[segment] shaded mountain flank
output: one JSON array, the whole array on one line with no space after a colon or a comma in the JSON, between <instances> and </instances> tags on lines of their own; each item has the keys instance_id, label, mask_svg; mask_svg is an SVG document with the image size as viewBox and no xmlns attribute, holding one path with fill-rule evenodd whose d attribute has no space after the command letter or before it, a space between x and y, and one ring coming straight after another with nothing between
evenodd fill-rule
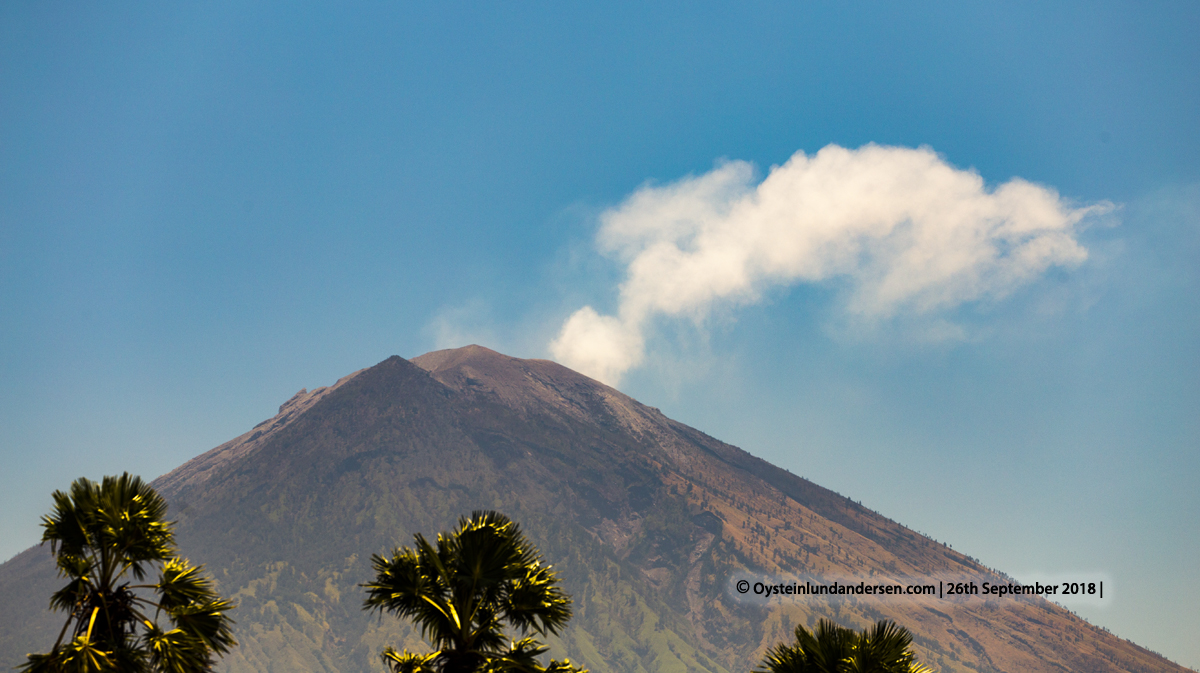
<instances>
[{"instance_id":1,"label":"shaded mountain flank","mask_svg":"<svg viewBox=\"0 0 1200 673\"><path fill-rule=\"evenodd\" d=\"M181 549L218 579L221 593L238 601L235 632L241 645L221 662L223 672L381 671L378 653L385 644L425 650L417 632L395 618L371 616L361 610L371 554L410 544L413 532L437 533L475 509L497 509L515 518L558 571L575 602L575 616L553 650L597 672L743 673L756 667L767 647L789 637L794 625L828 617L854 629L887 617L912 630L919 659L942 671L1148 672L1187 670L1086 622L1042 598L858 597L836 600L789 596L766 604L736 593L735 579L784 576L862 579L967 575L997 582L1009 581L972 560L856 503L667 417L619 392L551 361L514 359L478 346L429 353L409 361L396 356L312 392L301 391L281 407L278 415L153 482L170 504ZM26 652L48 649L62 620L45 610L55 579L48 548L33 547L0 567L0 667L20 664Z\"/></svg>"}]
</instances>

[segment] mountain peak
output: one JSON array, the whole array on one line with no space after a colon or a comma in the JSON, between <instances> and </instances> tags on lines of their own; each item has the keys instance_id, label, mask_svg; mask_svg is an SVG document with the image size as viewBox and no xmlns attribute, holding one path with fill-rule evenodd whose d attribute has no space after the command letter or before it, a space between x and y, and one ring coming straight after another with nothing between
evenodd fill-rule
<instances>
[{"instance_id":1,"label":"mountain peak","mask_svg":"<svg viewBox=\"0 0 1200 673\"><path fill-rule=\"evenodd\" d=\"M472 344L463 347L433 351L411 359L412 363L432 373L440 370L452 368L466 362L483 363L481 362L509 361L517 359L476 344Z\"/></svg>"},{"instance_id":2,"label":"mountain peak","mask_svg":"<svg viewBox=\"0 0 1200 673\"><path fill-rule=\"evenodd\" d=\"M154 481L153 486L157 489L176 492L196 486L208 479L215 471L262 446L293 421L301 416L318 402L368 370L364 368L342 377L330 386L322 386L309 391L305 387L281 404L276 415L255 425L251 430L193 459L184 465Z\"/></svg>"},{"instance_id":3,"label":"mountain peak","mask_svg":"<svg viewBox=\"0 0 1200 673\"><path fill-rule=\"evenodd\" d=\"M410 361L449 386L448 381L459 381L460 385L450 385L457 388L468 379L474 380L474 386L485 381L497 388L515 389L527 385L532 377L546 382L553 381L557 385L584 386L588 388L601 388L620 393L597 381L549 360L539 359L524 359L508 356L479 345L470 345L465 347L435 351L414 358Z\"/></svg>"},{"instance_id":4,"label":"mountain peak","mask_svg":"<svg viewBox=\"0 0 1200 673\"><path fill-rule=\"evenodd\" d=\"M221 665L234 673L281 670L363 672L378 670L379 643L421 649L420 633L407 623L378 620L361 611L361 582L370 576L370 555L448 527L462 514L478 509L496 509L512 516L562 574L565 589L577 600L576 616L554 648L598 673L650 673L680 670L735 673L760 658L765 647L791 636L793 625L831 616L857 628L881 618L895 619L914 632L919 659L949 673L1146 671L1180 673L1182 669L1088 624L1041 598L1008 602L924 599L830 603L802 600L749 605L730 590L734 575L838 577L930 577L932 572L1000 577L969 558L830 491L670 418L608 386L548 360L514 358L474 344L406 359L395 356L315 390L302 390L282 404L276 416L153 482L172 507L180 551L207 564L225 594L238 603L238 647ZM55 615L34 612L55 587L54 564L44 550L33 549L0 567L0 668L14 665L54 630Z\"/></svg>"},{"instance_id":5,"label":"mountain peak","mask_svg":"<svg viewBox=\"0 0 1200 673\"><path fill-rule=\"evenodd\" d=\"M524 416L534 413L550 412L558 416L581 419L597 414L616 417L626 427L643 433L652 424L665 420L657 410L641 404L610 386L549 360L511 357L478 345L471 345L460 348L435 351L413 358L410 362L427 371L438 381L458 392L490 399L514 410Z\"/></svg>"}]
</instances>

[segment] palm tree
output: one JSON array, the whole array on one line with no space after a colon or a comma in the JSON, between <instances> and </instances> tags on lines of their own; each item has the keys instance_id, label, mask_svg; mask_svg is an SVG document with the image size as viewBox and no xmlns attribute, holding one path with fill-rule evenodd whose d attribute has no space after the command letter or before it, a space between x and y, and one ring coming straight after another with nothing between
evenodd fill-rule
<instances>
[{"instance_id":1,"label":"palm tree","mask_svg":"<svg viewBox=\"0 0 1200 673\"><path fill-rule=\"evenodd\" d=\"M235 606L215 593L212 581L202 574L202 568L176 555L171 524L165 521L166 501L138 477L126 473L118 477L104 477L100 485L82 477L72 484L68 493L55 491L53 511L43 518L43 543L50 542L60 575L70 579L67 585L52 595L49 607L69 614L50 653L30 655L21 669L30 673L71 673L142 672L198 673L211 670L215 655L223 654L236 644L231 631L232 620L225 614ZM149 571L159 574L155 583L143 583ZM159 618L165 618L167 626L160 625Z\"/></svg>"},{"instance_id":2,"label":"palm tree","mask_svg":"<svg viewBox=\"0 0 1200 673\"><path fill-rule=\"evenodd\" d=\"M770 649L758 671L762 673L930 673L930 669L918 663L911 650L912 636L907 630L890 621L880 620L861 634L822 618L814 632L809 632L802 624L795 628L795 640L793 644L781 643Z\"/></svg>"},{"instance_id":3,"label":"palm tree","mask_svg":"<svg viewBox=\"0 0 1200 673\"><path fill-rule=\"evenodd\" d=\"M436 548L420 534L414 535L415 547L396 548L390 558L374 554L372 562L376 574L374 580L363 585L369 593L363 608L413 620L437 650L428 654L397 652L389 646L380 657L396 673L586 673L566 660L543 666L536 659L548 649L531 636L508 642L502 629L505 622L526 634L557 635L571 617L571 598L558 587L558 577L543 561L537 549L527 541L517 524L498 512L475 511L470 519L460 518L457 530L437 535Z\"/></svg>"}]
</instances>

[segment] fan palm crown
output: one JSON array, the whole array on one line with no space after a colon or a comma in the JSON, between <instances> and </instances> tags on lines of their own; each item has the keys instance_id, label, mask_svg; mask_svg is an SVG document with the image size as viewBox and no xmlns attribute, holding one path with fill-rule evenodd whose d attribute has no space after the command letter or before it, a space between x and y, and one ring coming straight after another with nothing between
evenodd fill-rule
<instances>
[{"instance_id":1,"label":"fan palm crown","mask_svg":"<svg viewBox=\"0 0 1200 673\"><path fill-rule=\"evenodd\" d=\"M795 643L779 643L768 651L758 673L930 673L932 670L917 662L911 648L912 636L907 630L888 620L881 620L861 633L841 626L829 620L821 619L813 632L799 624L795 630Z\"/></svg>"},{"instance_id":2,"label":"fan palm crown","mask_svg":"<svg viewBox=\"0 0 1200 673\"><path fill-rule=\"evenodd\" d=\"M419 533L414 536L415 546L395 549L390 557L373 555L374 581L364 584L368 595L363 608L413 620L436 650L425 655L386 649L381 658L395 673L475 673L479 671L523 673L562 672L577 670L567 661L541 666L536 658L548 649L530 636L509 642L504 633L505 623L526 634L557 635L571 618L571 599L559 587L557 574L544 562L535 547L528 542L516 523L496 511L475 511L470 518L460 518L457 530L437 535L436 546Z\"/></svg>"},{"instance_id":3,"label":"fan palm crown","mask_svg":"<svg viewBox=\"0 0 1200 673\"><path fill-rule=\"evenodd\" d=\"M235 606L216 594L212 583L199 568L176 554L171 524L165 521L166 501L138 477L126 473L118 477L106 477L98 484L82 477L74 482L68 492L55 491L53 511L43 518L43 543L50 542L59 573L70 581L51 596L50 608L69 614L50 653L30 654L21 669L29 673L86 672L145 672L198 673L211 670L215 655L223 654L236 644L227 612ZM144 583L148 573L157 570L157 582ZM165 618L167 625L161 626L158 619Z\"/></svg>"}]
</instances>

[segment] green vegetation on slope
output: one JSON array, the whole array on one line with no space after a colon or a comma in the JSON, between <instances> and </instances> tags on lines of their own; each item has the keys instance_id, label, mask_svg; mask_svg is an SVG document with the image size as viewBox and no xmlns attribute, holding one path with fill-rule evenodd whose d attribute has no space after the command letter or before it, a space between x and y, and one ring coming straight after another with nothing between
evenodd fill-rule
<instances>
[{"instance_id":1,"label":"green vegetation on slope","mask_svg":"<svg viewBox=\"0 0 1200 673\"><path fill-rule=\"evenodd\" d=\"M823 617L860 630L883 618L906 624L920 660L949 671L1182 671L1179 667L1088 625L1044 600L997 605L942 602L801 601L761 605L736 600L728 588L733 573L924 574L935 572L987 572L978 563L821 487L770 465L553 363L513 359L475 347L405 361L394 357L328 388L297 395L271 420L155 482L171 505L181 551L203 555L221 591L238 603L238 646L219 663L223 671L335 671L353 673L384 670L377 654L387 645L417 651L424 643L410 622L364 614L361 581L373 575L369 555L407 543L416 532L451 529L462 512L497 509L512 517L560 575L562 589L574 597L574 616L560 635L545 638L551 654L601 673L683 672L743 673L800 625L813 629ZM46 585L54 573L44 550L33 550L0 568L0 666L12 665L57 625L33 612L46 602L29 588Z\"/></svg>"}]
</instances>

